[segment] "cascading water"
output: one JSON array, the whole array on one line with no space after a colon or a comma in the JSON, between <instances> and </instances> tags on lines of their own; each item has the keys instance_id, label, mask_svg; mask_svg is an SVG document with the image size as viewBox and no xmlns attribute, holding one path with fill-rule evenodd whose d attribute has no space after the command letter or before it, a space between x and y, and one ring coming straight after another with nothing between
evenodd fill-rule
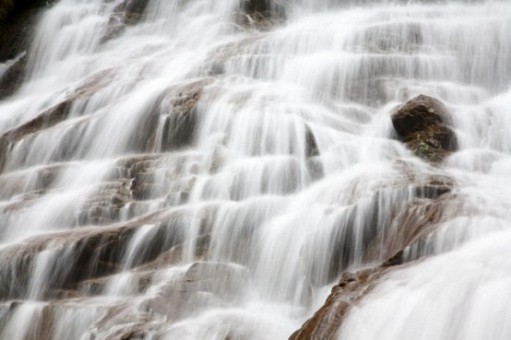
<instances>
[{"instance_id":1,"label":"cascading water","mask_svg":"<svg viewBox=\"0 0 511 340\"><path fill-rule=\"evenodd\" d=\"M286 339L319 308L342 273L377 267L399 252L403 266L381 276L373 288L352 307L336 332L311 338L366 339L511 339L511 276L510 247L511 145L507 128L511 128L511 3L507 1L276 1L263 18L250 15L238 0L150 0L146 1L60 0L42 12L28 55L27 74L19 89L0 103L0 339ZM420 94L439 98L450 110L459 148L440 164L431 164L418 158L395 138L390 115L394 107ZM0 63L0 78L15 61Z\"/></svg>"}]
</instances>

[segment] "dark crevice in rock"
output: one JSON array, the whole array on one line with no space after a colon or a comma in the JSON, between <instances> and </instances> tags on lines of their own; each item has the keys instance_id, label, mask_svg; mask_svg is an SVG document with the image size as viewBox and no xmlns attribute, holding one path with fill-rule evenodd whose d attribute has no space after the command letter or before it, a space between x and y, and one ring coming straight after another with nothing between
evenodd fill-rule
<instances>
[{"instance_id":1,"label":"dark crevice in rock","mask_svg":"<svg viewBox=\"0 0 511 340\"><path fill-rule=\"evenodd\" d=\"M276 0L240 0L240 10L235 13L235 22L242 27L250 28L254 28L262 30L270 30L274 25L280 24L286 20L286 14L285 7Z\"/></svg>"},{"instance_id":2,"label":"dark crevice in rock","mask_svg":"<svg viewBox=\"0 0 511 340\"><path fill-rule=\"evenodd\" d=\"M8 96L12 94L17 90L25 76L28 55L27 55L29 44L32 39L36 23L42 10L49 5L55 2L51 0L0 0L0 63L10 61L8 68L0 78L0 99Z\"/></svg>"},{"instance_id":3,"label":"dark crevice in rock","mask_svg":"<svg viewBox=\"0 0 511 340\"><path fill-rule=\"evenodd\" d=\"M153 117L151 123L157 127L159 123L159 128L156 127L139 129L140 133L144 133L143 141L145 141L145 152L155 151L160 152L165 152L183 148L190 145L194 140L197 127L198 106L202 98L204 87L208 85L213 81L209 77L191 82L185 85L173 87L156 101L151 116Z\"/></svg>"},{"instance_id":4,"label":"dark crevice in rock","mask_svg":"<svg viewBox=\"0 0 511 340\"><path fill-rule=\"evenodd\" d=\"M166 115L163 130L161 145L161 151L167 151L176 148L180 148L190 144L193 140L197 123L197 104L201 96L201 91L193 91L191 92L179 92L177 96L171 101L172 111L170 114Z\"/></svg>"},{"instance_id":5,"label":"dark crevice in rock","mask_svg":"<svg viewBox=\"0 0 511 340\"><path fill-rule=\"evenodd\" d=\"M324 171L322 163L320 158L320 154L316 139L310 127L306 125L305 127L306 131L305 138L305 155L307 159L307 168L310 175L313 180L318 179L324 176Z\"/></svg>"},{"instance_id":6,"label":"dark crevice in rock","mask_svg":"<svg viewBox=\"0 0 511 340\"><path fill-rule=\"evenodd\" d=\"M7 62L7 68L0 76L0 99L1 99L10 95L13 94L20 85L24 77L25 72L27 63L27 54L25 50L19 55L17 56L9 62Z\"/></svg>"},{"instance_id":7,"label":"dark crevice in rock","mask_svg":"<svg viewBox=\"0 0 511 340\"><path fill-rule=\"evenodd\" d=\"M315 138L311 130L307 125L306 127L306 156L307 158L319 156L319 149Z\"/></svg>"},{"instance_id":8,"label":"dark crevice in rock","mask_svg":"<svg viewBox=\"0 0 511 340\"><path fill-rule=\"evenodd\" d=\"M103 36L102 41L105 42L109 40L117 37L123 33L127 26L135 25L140 22L147 7L149 0L124 0L115 7L108 23L106 34Z\"/></svg>"}]
</instances>

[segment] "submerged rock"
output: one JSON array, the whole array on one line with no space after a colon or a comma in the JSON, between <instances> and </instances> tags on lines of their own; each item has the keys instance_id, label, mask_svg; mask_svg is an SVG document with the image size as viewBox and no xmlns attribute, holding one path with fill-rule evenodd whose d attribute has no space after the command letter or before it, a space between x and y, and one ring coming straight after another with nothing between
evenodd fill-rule
<instances>
[{"instance_id":1,"label":"submerged rock","mask_svg":"<svg viewBox=\"0 0 511 340\"><path fill-rule=\"evenodd\" d=\"M407 249L423 240L436 230L440 224L454 217L452 213L459 210L459 205L462 201L457 197L454 189L456 185L453 179L440 173L435 175L420 173L420 169L414 167L408 168L410 164L396 164L396 169L400 169L404 172L407 182L378 190L374 193L375 198L370 201L371 205L364 203L364 215L368 218L361 229L357 223L358 218L354 215L348 222L350 226L357 226L356 230L361 230L366 237L360 242L351 242L347 239L340 238L332 249L333 260L328 279L338 280L331 293L321 308L291 336L291 340L308 339L335 339L339 330L352 308L356 308L365 296L390 272L400 267L412 264L414 260L405 255ZM363 259L358 264L353 261L355 244L364 249L363 254L356 257ZM364 265L372 267L360 270ZM387 214L387 218L381 218Z\"/></svg>"},{"instance_id":2,"label":"submerged rock","mask_svg":"<svg viewBox=\"0 0 511 340\"><path fill-rule=\"evenodd\" d=\"M145 240L146 247L129 266L135 267L154 260L161 254L182 242L182 227L190 221L181 213L163 212L146 216L124 225L100 228L79 228L42 237L37 237L27 240L26 244L10 248L3 251L0 263L0 300L6 300L25 296L29 287L21 282L26 282L30 277L33 266L44 256L49 256L54 260L46 269L48 273L43 286L38 287L38 298L43 299L51 299L55 297L55 291L73 290L84 281L115 274L127 266L124 262L126 247L140 228L150 223L154 224L154 230Z\"/></svg>"},{"instance_id":3,"label":"submerged rock","mask_svg":"<svg viewBox=\"0 0 511 340\"><path fill-rule=\"evenodd\" d=\"M137 24L142 18L146 8L149 1L147 0L123 0L115 7L113 12L108 23L108 27L105 34L102 39L103 42L118 36L125 30L127 26L131 26Z\"/></svg>"},{"instance_id":4,"label":"submerged rock","mask_svg":"<svg viewBox=\"0 0 511 340\"><path fill-rule=\"evenodd\" d=\"M111 78L111 72L107 70L98 72L84 80L80 85L73 89L60 101L50 107L43 110L30 120L21 122L18 126L14 127L0 135L0 174L7 157L6 150L14 144L23 139L41 132L65 121L68 117L73 106L77 101L87 99L91 97L97 92L104 88L109 82ZM0 78L0 99L2 96L1 86L3 83ZM13 79L9 84L13 86L17 80ZM24 73L24 68L19 73Z\"/></svg>"},{"instance_id":5,"label":"submerged rock","mask_svg":"<svg viewBox=\"0 0 511 340\"><path fill-rule=\"evenodd\" d=\"M414 153L418 157L430 162L436 163L441 161L450 153L457 150L457 139L455 133L450 127L452 123L448 110L439 100L425 95L419 95L398 108L392 115L392 122L395 130L400 140L406 144Z\"/></svg>"},{"instance_id":6,"label":"submerged rock","mask_svg":"<svg viewBox=\"0 0 511 340\"><path fill-rule=\"evenodd\" d=\"M158 113L162 118L163 124L160 131L148 138L148 150L156 149L165 152L189 146L194 141L196 130L199 110L198 109L199 104L203 95L204 88L213 81L209 78L200 79L184 85L175 87L171 89L158 101L157 108Z\"/></svg>"},{"instance_id":7,"label":"submerged rock","mask_svg":"<svg viewBox=\"0 0 511 340\"><path fill-rule=\"evenodd\" d=\"M163 286L160 292L152 299L148 301L147 306L152 312L167 316L167 320L177 320L185 316L190 313L197 313L197 310L209 307L220 307L229 305L238 299L246 288L249 276L247 269L239 265L231 264L207 262L199 262L193 264L186 272L183 277L177 280L172 280Z\"/></svg>"},{"instance_id":8,"label":"submerged rock","mask_svg":"<svg viewBox=\"0 0 511 340\"><path fill-rule=\"evenodd\" d=\"M278 2L280 1L272 0L240 0L240 10L235 13L235 22L243 27L251 28L255 28L263 30L268 30L274 25L283 22L286 18L285 7Z\"/></svg>"},{"instance_id":9,"label":"submerged rock","mask_svg":"<svg viewBox=\"0 0 511 340\"><path fill-rule=\"evenodd\" d=\"M136 24L141 18L146 8L149 1L147 0L124 0L116 7L115 12L123 14L123 22L130 24Z\"/></svg>"}]
</instances>

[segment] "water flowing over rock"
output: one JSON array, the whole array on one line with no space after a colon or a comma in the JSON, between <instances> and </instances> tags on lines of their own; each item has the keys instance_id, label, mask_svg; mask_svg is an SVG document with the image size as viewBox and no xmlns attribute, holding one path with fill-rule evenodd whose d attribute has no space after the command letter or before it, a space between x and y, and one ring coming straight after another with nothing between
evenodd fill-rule
<instances>
[{"instance_id":1,"label":"water flowing over rock","mask_svg":"<svg viewBox=\"0 0 511 340\"><path fill-rule=\"evenodd\" d=\"M277 0L239 0L240 4L240 11L236 13L235 17L238 24L245 27L253 27L264 30L269 30L273 25L284 22L286 18L285 7Z\"/></svg>"},{"instance_id":2,"label":"water flowing over rock","mask_svg":"<svg viewBox=\"0 0 511 340\"><path fill-rule=\"evenodd\" d=\"M35 25L42 7L43 7L55 1L32 0L1 0L0 6L0 99L13 93L19 87L24 76L28 57L27 54L29 47L30 41L33 37Z\"/></svg>"},{"instance_id":3,"label":"water flowing over rock","mask_svg":"<svg viewBox=\"0 0 511 340\"><path fill-rule=\"evenodd\" d=\"M52 1L0 0L0 340L123 339L220 339L453 340L510 340L510 273L511 119L511 3L503 0L409 1L345 0L58 0Z\"/></svg>"}]
</instances>

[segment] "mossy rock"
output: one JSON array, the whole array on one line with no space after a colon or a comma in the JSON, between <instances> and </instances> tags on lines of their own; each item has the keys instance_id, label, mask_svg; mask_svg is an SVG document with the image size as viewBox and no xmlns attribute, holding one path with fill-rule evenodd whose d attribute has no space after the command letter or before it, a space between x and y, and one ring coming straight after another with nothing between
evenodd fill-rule
<instances>
[{"instance_id":1,"label":"mossy rock","mask_svg":"<svg viewBox=\"0 0 511 340\"><path fill-rule=\"evenodd\" d=\"M457 139L455 133L451 128L452 122L450 114L444 104L437 99L423 95L421 95L412 99L401 106L392 114L392 122L399 139L407 145L409 149L413 151L416 156L431 163L436 163L440 162L449 154L457 150Z\"/></svg>"}]
</instances>

